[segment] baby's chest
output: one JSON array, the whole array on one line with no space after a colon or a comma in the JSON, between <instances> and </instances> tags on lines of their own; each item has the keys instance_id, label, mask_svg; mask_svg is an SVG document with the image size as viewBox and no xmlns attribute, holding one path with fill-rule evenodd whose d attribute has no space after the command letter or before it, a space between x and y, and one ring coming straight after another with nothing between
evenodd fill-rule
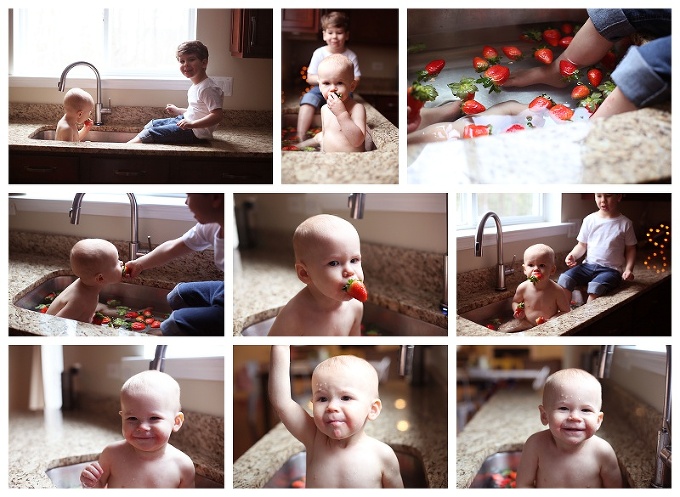
<instances>
[{"instance_id":1,"label":"baby's chest","mask_svg":"<svg viewBox=\"0 0 680 497\"><path fill-rule=\"evenodd\" d=\"M379 459L372 452L364 450L340 451L326 452L322 451L308 462L307 483L309 487L326 487L345 488L349 487L378 488L382 486L382 473Z\"/></svg>"}]
</instances>

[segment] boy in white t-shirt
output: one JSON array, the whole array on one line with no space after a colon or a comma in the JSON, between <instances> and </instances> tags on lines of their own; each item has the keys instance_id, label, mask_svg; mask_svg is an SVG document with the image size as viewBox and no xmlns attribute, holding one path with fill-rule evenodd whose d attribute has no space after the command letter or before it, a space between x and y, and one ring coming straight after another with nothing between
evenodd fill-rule
<instances>
[{"instance_id":1,"label":"boy in white t-shirt","mask_svg":"<svg viewBox=\"0 0 680 497\"><path fill-rule=\"evenodd\" d=\"M223 118L223 91L213 80L208 77L206 71L208 63L208 49L204 44L197 40L182 43L178 48L176 56L180 66L180 70L183 75L191 80L192 84L188 91L188 108L179 108L172 104L166 106L165 112L174 117L168 118L151 120L137 136L128 143L156 143L175 144L198 143L202 141L211 139L215 130Z\"/></svg>"},{"instance_id":2,"label":"boy in white t-shirt","mask_svg":"<svg viewBox=\"0 0 680 497\"><path fill-rule=\"evenodd\" d=\"M578 243L566 257L565 261L569 269L559 276L558 283L568 291L570 296L576 286L587 285L588 302L619 286L622 280L630 281L634 279L633 271L635 262L637 240L634 233L632 221L620 212L619 205L622 199L622 194L595 193L595 200L599 210L585 217L577 237ZM583 263L579 264L576 261L586 253Z\"/></svg>"},{"instance_id":3,"label":"boy in white t-shirt","mask_svg":"<svg viewBox=\"0 0 680 497\"><path fill-rule=\"evenodd\" d=\"M217 268L224 272L224 193L188 193L186 203L198 223L181 237L164 242L147 254L126 264L126 277L134 278L144 270L164 265L172 260L195 251L201 251L209 248L214 250L214 260ZM224 280L179 283L168 295L167 299L174 312L161 324L160 333L165 336L178 335L224 335Z\"/></svg>"}]
</instances>

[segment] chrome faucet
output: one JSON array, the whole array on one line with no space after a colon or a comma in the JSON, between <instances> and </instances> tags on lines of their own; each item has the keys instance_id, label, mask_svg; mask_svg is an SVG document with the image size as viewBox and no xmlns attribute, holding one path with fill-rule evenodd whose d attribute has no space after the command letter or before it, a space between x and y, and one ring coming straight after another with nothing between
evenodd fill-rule
<instances>
[{"instance_id":1,"label":"chrome faucet","mask_svg":"<svg viewBox=\"0 0 680 497\"><path fill-rule=\"evenodd\" d=\"M348 198L348 206L350 209L350 215L352 219L362 219L364 214L365 194L361 193L351 193Z\"/></svg>"},{"instance_id":2,"label":"chrome faucet","mask_svg":"<svg viewBox=\"0 0 680 497\"><path fill-rule=\"evenodd\" d=\"M164 372L165 362L165 357L167 345L157 345L155 350L155 354L154 359L150 362L149 367L150 370L155 370L159 371Z\"/></svg>"},{"instance_id":3,"label":"chrome faucet","mask_svg":"<svg viewBox=\"0 0 680 497\"><path fill-rule=\"evenodd\" d=\"M131 208L131 231L130 240L128 243L128 259L133 260L142 255L148 253L151 249L151 244L150 235L148 238L148 250L143 250L139 248L140 244L138 240L138 207L135 195L132 193L127 193ZM86 193L77 193L75 194L69 214L71 224L79 224L82 200Z\"/></svg>"},{"instance_id":4,"label":"chrome faucet","mask_svg":"<svg viewBox=\"0 0 680 497\"><path fill-rule=\"evenodd\" d=\"M101 80L99 72L93 64L83 61L78 61L69 65L63 70L58 83L58 87L59 91L64 92L65 90L65 82L68 72L74 67L80 65L84 65L91 68L96 77L96 89L97 95L95 107L95 116L94 123L97 127L103 125L102 116L104 114L110 114L111 110L110 105L108 108L104 108L102 102L102 95Z\"/></svg>"},{"instance_id":5,"label":"chrome faucet","mask_svg":"<svg viewBox=\"0 0 680 497\"><path fill-rule=\"evenodd\" d=\"M503 235L501 222L499 216L495 213L489 210L482 218L478 226L477 233L475 238L474 253L475 257L482 257L482 251L484 226L489 217L493 218L495 222L496 230L497 260L497 276L496 291L504 291L507 289L505 283L505 276L509 275L514 273L514 267L516 256L513 256L513 260L509 268L506 268L503 259Z\"/></svg>"}]
</instances>

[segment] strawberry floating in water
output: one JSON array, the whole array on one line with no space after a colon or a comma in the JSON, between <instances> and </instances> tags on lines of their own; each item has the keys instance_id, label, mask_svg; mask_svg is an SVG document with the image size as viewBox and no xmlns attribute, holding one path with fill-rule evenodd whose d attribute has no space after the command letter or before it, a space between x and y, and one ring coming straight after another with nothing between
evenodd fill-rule
<instances>
[{"instance_id":1,"label":"strawberry floating in water","mask_svg":"<svg viewBox=\"0 0 680 497\"><path fill-rule=\"evenodd\" d=\"M542 316L538 316L540 317L536 318L536 325L539 325L545 323L547 320Z\"/></svg>"},{"instance_id":2,"label":"strawberry floating in water","mask_svg":"<svg viewBox=\"0 0 680 497\"><path fill-rule=\"evenodd\" d=\"M474 70L479 73L483 72L488 69L490 65L488 61L485 59L481 57L474 57L472 62Z\"/></svg>"},{"instance_id":3,"label":"strawberry floating in water","mask_svg":"<svg viewBox=\"0 0 680 497\"><path fill-rule=\"evenodd\" d=\"M489 93L501 91L500 87L510 78L510 71L508 67L498 64L488 68L476 82L482 84L485 88L489 88Z\"/></svg>"},{"instance_id":4,"label":"strawberry floating in water","mask_svg":"<svg viewBox=\"0 0 680 497\"><path fill-rule=\"evenodd\" d=\"M577 100L582 100L590 95L590 89L586 85L579 83L573 89L571 93L571 98Z\"/></svg>"},{"instance_id":5,"label":"strawberry floating in water","mask_svg":"<svg viewBox=\"0 0 680 497\"><path fill-rule=\"evenodd\" d=\"M475 84L475 78L462 78L459 82L451 83L447 85L451 90L452 94L458 98L463 101L472 100L479 88Z\"/></svg>"},{"instance_id":6,"label":"strawberry floating in water","mask_svg":"<svg viewBox=\"0 0 680 497\"><path fill-rule=\"evenodd\" d=\"M471 99L472 100L467 100L462 104L461 109L462 113L466 115L472 115L480 113L486 110L486 107L478 101Z\"/></svg>"},{"instance_id":7,"label":"strawberry floating in water","mask_svg":"<svg viewBox=\"0 0 680 497\"><path fill-rule=\"evenodd\" d=\"M566 59L564 59L559 61L559 70L563 80L567 82L577 81L580 77L580 73L577 65Z\"/></svg>"},{"instance_id":8,"label":"strawberry floating in water","mask_svg":"<svg viewBox=\"0 0 680 497\"><path fill-rule=\"evenodd\" d=\"M503 52L507 58L513 61L517 61L522 60L524 56L522 52L518 47L514 46L505 46L501 48Z\"/></svg>"},{"instance_id":9,"label":"strawberry floating in water","mask_svg":"<svg viewBox=\"0 0 680 497\"><path fill-rule=\"evenodd\" d=\"M495 48L488 45L485 45L482 49L482 57L487 60L491 65L496 64L500 61L500 57L497 50Z\"/></svg>"},{"instance_id":10,"label":"strawberry floating in water","mask_svg":"<svg viewBox=\"0 0 680 497\"><path fill-rule=\"evenodd\" d=\"M599 86L602 80L603 76L602 71L596 68L593 68L587 71L587 78L591 85L595 88Z\"/></svg>"},{"instance_id":11,"label":"strawberry floating in water","mask_svg":"<svg viewBox=\"0 0 680 497\"><path fill-rule=\"evenodd\" d=\"M426 66L424 70L419 71L417 74L417 80L421 81L425 79L432 78L436 77L443 69L445 65L445 61L442 59L438 59L430 61Z\"/></svg>"},{"instance_id":12,"label":"strawberry floating in water","mask_svg":"<svg viewBox=\"0 0 680 497\"><path fill-rule=\"evenodd\" d=\"M550 115L557 121L570 121L574 114L574 111L568 107L562 104L558 104L554 106L549 110Z\"/></svg>"},{"instance_id":13,"label":"strawberry floating in water","mask_svg":"<svg viewBox=\"0 0 680 497\"><path fill-rule=\"evenodd\" d=\"M534 55L534 59L546 65L550 65L553 61L554 56L551 49L546 47L542 47L535 50Z\"/></svg>"},{"instance_id":14,"label":"strawberry floating in water","mask_svg":"<svg viewBox=\"0 0 680 497\"><path fill-rule=\"evenodd\" d=\"M363 303L368 299L368 295L366 287L362 281L350 278L347 283L342 289L347 292L349 296L358 300Z\"/></svg>"}]
</instances>

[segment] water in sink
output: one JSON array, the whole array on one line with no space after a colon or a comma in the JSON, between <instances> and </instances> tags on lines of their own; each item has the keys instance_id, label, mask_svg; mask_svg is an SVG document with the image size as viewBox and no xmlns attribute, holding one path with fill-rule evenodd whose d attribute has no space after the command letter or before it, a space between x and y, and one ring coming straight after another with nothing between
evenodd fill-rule
<instances>
[{"instance_id":1,"label":"water in sink","mask_svg":"<svg viewBox=\"0 0 680 497\"><path fill-rule=\"evenodd\" d=\"M371 303L367 302L364 305L364 311L362 323L362 335L369 336L447 336L447 330L436 325L407 316ZM240 332L244 336L266 336L274 322L274 317L249 325Z\"/></svg>"},{"instance_id":2,"label":"water in sink","mask_svg":"<svg viewBox=\"0 0 680 497\"><path fill-rule=\"evenodd\" d=\"M106 131L90 130L83 141L86 142L115 143L125 143L136 136L138 134L133 132L113 131ZM31 135L30 138L41 140L55 140L56 131L51 129L49 130L41 130Z\"/></svg>"},{"instance_id":3,"label":"water in sink","mask_svg":"<svg viewBox=\"0 0 680 497\"><path fill-rule=\"evenodd\" d=\"M520 462L522 451L508 451L495 453L486 459L475 476L470 488L515 488L516 473Z\"/></svg>"},{"instance_id":4,"label":"water in sink","mask_svg":"<svg viewBox=\"0 0 680 497\"><path fill-rule=\"evenodd\" d=\"M47 470L46 473L56 488L82 488L80 481L80 475L82 470L93 461L87 461L85 462L61 466ZM213 480L207 477L196 473L195 478L195 488L224 488L224 484Z\"/></svg>"},{"instance_id":5,"label":"water in sink","mask_svg":"<svg viewBox=\"0 0 680 497\"><path fill-rule=\"evenodd\" d=\"M302 451L290 457L265 485L264 488L304 488L306 465L306 452ZM405 488L427 488L427 480L423 464L419 457L410 452L393 447L399 463L400 471Z\"/></svg>"},{"instance_id":6,"label":"water in sink","mask_svg":"<svg viewBox=\"0 0 680 497\"><path fill-rule=\"evenodd\" d=\"M503 324L513 320L512 301L512 297L477 308L462 314L460 316L473 322L492 329L496 330Z\"/></svg>"}]
</instances>

